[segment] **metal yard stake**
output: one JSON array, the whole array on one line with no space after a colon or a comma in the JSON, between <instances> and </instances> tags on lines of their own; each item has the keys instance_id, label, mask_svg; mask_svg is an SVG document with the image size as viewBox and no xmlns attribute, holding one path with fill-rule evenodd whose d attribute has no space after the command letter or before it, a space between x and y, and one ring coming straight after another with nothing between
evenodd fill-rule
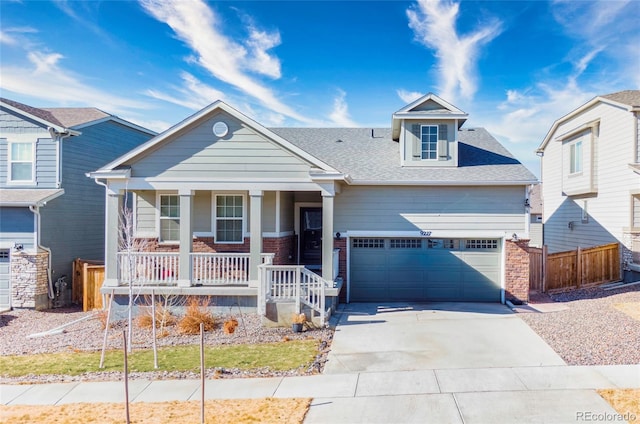
<instances>
[{"instance_id":1,"label":"metal yard stake","mask_svg":"<svg viewBox=\"0 0 640 424\"><path fill-rule=\"evenodd\" d=\"M127 335L126 330L123 330L123 337L124 367L124 375L125 397L126 423L130 424L129 400L128 377L128 366L127 343Z\"/></svg>"},{"instance_id":2,"label":"metal yard stake","mask_svg":"<svg viewBox=\"0 0 640 424\"><path fill-rule=\"evenodd\" d=\"M200 354L201 376L201 424L205 424L205 373L204 350L204 323L200 323Z\"/></svg>"},{"instance_id":3,"label":"metal yard stake","mask_svg":"<svg viewBox=\"0 0 640 424\"><path fill-rule=\"evenodd\" d=\"M104 368L105 351L106 349L107 340L111 313L114 294L114 290L112 290L109 299L109 303L106 322L105 325L105 329L102 349L100 363L99 368Z\"/></svg>"}]
</instances>

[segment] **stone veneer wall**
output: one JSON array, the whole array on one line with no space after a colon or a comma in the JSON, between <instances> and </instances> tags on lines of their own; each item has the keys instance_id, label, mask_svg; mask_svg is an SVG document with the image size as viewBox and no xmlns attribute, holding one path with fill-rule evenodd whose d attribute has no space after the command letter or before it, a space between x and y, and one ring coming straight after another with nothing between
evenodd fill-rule
<instances>
[{"instance_id":1,"label":"stone veneer wall","mask_svg":"<svg viewBox=\"0 0 640 424\"><path fill-rule=\"evenodd\" d=\"M10 265L11 269L11 283L12 297L11 302L13 308L34 308L38 310L43 310L51 307L48 297L48 278L47 274L48 258L48 252L40 249L36 254L32 254L23 252L12 252Z\"/></svg>"},{"instance_id":2,"label":"stone veneer wall","mask_svg":"<svg viewBox=\"0 0 640 424\"><path fill-rule=\"evenodd\" d=\"M505 267L505 300L525 302L529 302L529 240L521 240L515 241L509 240L505 240L505 254L506 258Z\"/></svg>"}]
</instances>

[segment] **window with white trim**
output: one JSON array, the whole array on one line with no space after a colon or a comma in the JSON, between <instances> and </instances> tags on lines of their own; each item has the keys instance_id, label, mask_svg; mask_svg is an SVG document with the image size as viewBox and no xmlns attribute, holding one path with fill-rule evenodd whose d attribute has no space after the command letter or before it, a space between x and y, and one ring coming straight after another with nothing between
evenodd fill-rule
<instances>
[{"instance_id":1,"label":"window with white trim","mask_svg":"<svg viewBox=\"0 0 640 424\"><path fill-rule=\"evenodd\" d=\"M374 238L354 238L352 241L352 247L357 248L384 248L384 239Z\"/></svg>"},{"instance_id":2,"label":"window with white trim","mask_svg":"<svg viewBox=\"0 0 640 424\"><path fill-rule=\"evenodd\" d=\"M173 194L169 195L162 194L159 196L160 200L160 207L159 220L160 236L159 240L162 242L175 242L179 241L180 235L180 211L179 196Z\"/></svg>"},{"instance_id":3,"label":"window with white trim","mask_svg":"<svg viewBox=\"0 0 640 424\"><path fill-rule=\"evenodd\" d=\"M215 195L215 239L216 243L242 243L244 240L244 196L240 195Z\"/></svg>"},{"instance_id":4,"label":"window with white trim","mask_svg":"<svg viewBox=\"0 0 640 424\"><path fill-rule=\"evenodd\" d=\"M427 239L427 248L434 249L454 249L455 247L455 241L452 239Z\"/></svg>"},{"instance_id":5,"label":"window with white trim","mask_svg":"<svg viewBox=\"0 0 640 424\"><path fill-rule=\"evenodd\" d=\"M422 246L422 239L390 239L390 249L420 249Z\"/></svg>"},{"instance_id":6,"label":"window with white trim","mask_svg":"<svg viewBox=\"0 0 640 424\"><path fill-rule=\"evenodd\" d=\"M583 157L582 140L580 140L570 145L570 174L581 173L583 169Z\"/></svg>"},{"instance_id":7,"label":"window with white trim","mask_svg":"<svg viewBox=\"0 0 640 424\"><path fill-rule=\"evenodd\" d=\"M478 249L498 249L498 239L467 239L465 245L465 249L473 250Z\"/></svg>"},{"instance_id":8,"label":"window with white trim","mask_svg":"<svg viewBox=\"0 0 640 424\"><path fill-rule=\"evenodd\" d=\"M35 143L27 142L11 142L8 147L9 167L9 182L33 182L35 179L35 170Z\"/></svg>"},{"instance_id":9,"label":"window with white trim","mask_svg":"<svg viewBox=\"0 0 640 424\"><path fill-rule=\"evenodd\" d=\"M421 150L421 158L423 159L436 160L438 157L437 153L438 137L438 125L422 125L420 130Z\"/></svg>"}]
</instances>

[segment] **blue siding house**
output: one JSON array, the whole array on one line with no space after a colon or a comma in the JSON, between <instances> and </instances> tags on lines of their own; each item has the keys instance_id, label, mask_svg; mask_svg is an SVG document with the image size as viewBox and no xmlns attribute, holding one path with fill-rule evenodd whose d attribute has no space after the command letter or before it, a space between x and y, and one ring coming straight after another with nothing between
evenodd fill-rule
<instances>
[{"instance_id":1,"label":"blue siding house","mask_svg":"<svg viewBox=\"0 0 640 424\"><path fill-rule=\"evenodd\" d=\"M15 307L43 309L70 302L72 263L75 258L102 260L104 256L104 189L84 175L88 172L94 170L151 138L156 133L94 108L37 108L0 97L0 311ZM56 287L55 283L64 275L67 285Z\"/></svg>"}]
</instances>

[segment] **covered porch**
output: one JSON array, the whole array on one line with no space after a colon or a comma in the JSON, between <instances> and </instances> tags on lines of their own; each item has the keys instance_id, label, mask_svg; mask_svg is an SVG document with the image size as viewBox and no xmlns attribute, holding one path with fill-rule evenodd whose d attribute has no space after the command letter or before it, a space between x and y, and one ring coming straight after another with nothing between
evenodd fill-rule
<instances>
[{"instance_id":1,"label":"covered porch","mask_svg":"<svg viewBox=\"0 0 640 424\"><path fill-rule=\"evenodd\" d=\"M202 295L217 298L243 298L245 307L254 305L255 311L267 317L272 310L289 305L296 311L306 311L309 318L319 325L324 325L339 295L343 278L339 277L341 249L334 247L333 210L335 191L302 192L259 190L234 190L232 195L241 201L237 206L242 237L235 242L221 241L218 215L226 215L219 205L230 190L169 190L153 191L128 189L124 190L110 190L107 200L107 228L122 228L124 211L129 207L135 216L135 249L125 249L116 231L107 231L107 250L103 293L127 295L131 284L138 294ZM169 225L165 228L161 216L164 210L173 210ZM289 319L278 312L270 320L278 322ZM202 225L207 215L211 215L211 226ZM154 215L153 223L143 221L146 215ZM176 241L167 240L174 228ZM205 201L211 205L202 207ZM260 233L263 237L251 237Z\"/></svg>"}]
</instances>

